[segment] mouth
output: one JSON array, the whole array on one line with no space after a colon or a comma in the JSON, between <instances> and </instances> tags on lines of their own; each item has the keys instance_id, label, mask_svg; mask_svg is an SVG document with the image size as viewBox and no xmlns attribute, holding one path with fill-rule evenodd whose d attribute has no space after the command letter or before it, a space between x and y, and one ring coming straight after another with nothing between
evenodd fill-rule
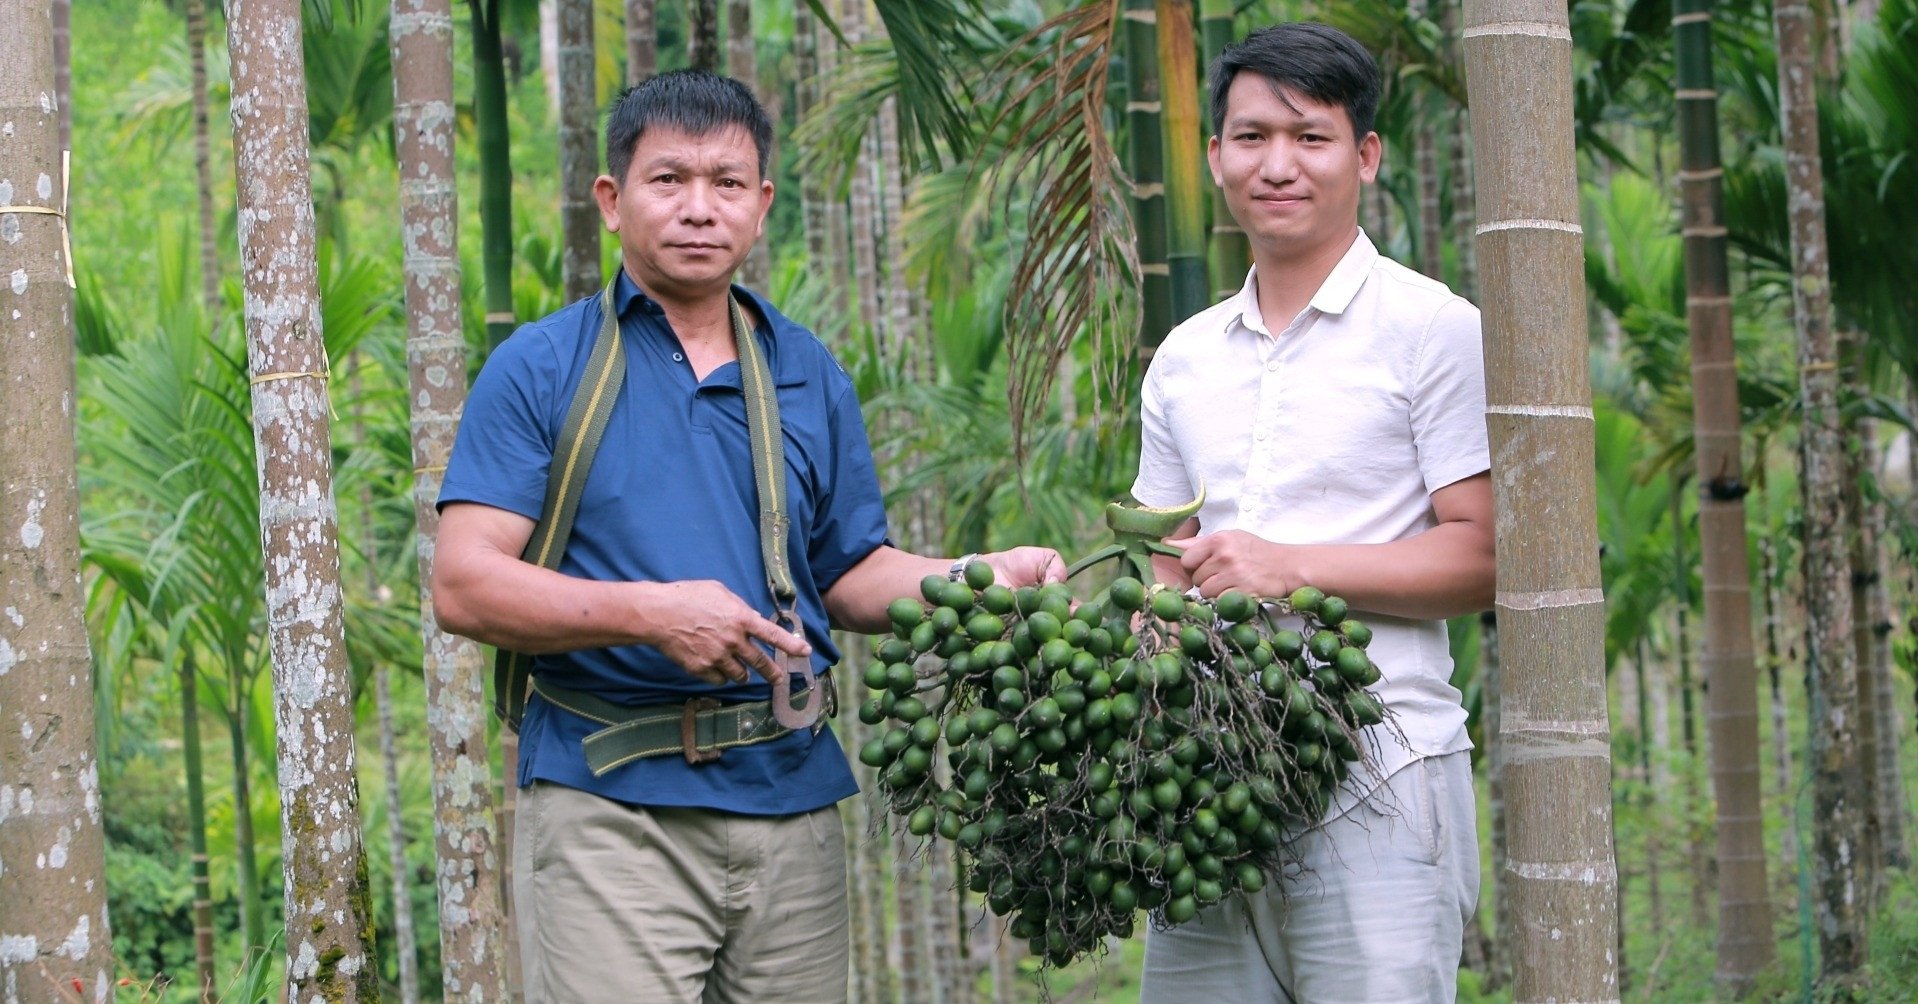
<instances>
[{"instance_id":1,"label":"mouth","mask_svg":"<svg viewBox=\"0 0 1918 1004\"><path fill-rule=\"evenodd\" d=\"M668 245L677 250L694 253L708 253L724 251L726 246L718 244L698 242L689 242Z\"/></svg>"}]
</instances>

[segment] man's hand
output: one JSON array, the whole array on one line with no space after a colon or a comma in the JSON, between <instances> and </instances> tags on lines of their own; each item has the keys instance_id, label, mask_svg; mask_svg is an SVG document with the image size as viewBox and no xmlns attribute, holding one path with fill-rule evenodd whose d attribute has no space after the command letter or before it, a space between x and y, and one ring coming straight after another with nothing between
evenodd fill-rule
<instances>
[{"instance_id":1,"label":"man's hand","mask_svg":"<svg viewBox=\"0 0 1918 1004\"><path fill-rule=\"evenodd\" d=\"M807 658L812 650L803 637L790 632L762 616L719 582L706 580L643 584L637 587L646 590L647 621L655 626L644 640L701 681L716 685L746 682L749 667L775 686L786 673L780 662L754 642L764 642L780 654Z\"/></svg>"},{"instance_id":2,"label":"man's hand","mask_svg":"<svg viewBox=\"0 0 1918 1004\"><path fill-rule=\"evenodd\" d=\"M1166 544L1184 549L1179 565L1204 597L1214 598L1228 590L1236 590L1260 597L1285 596L1305 582L1287 560L1289 548L1241 530L1227 530L1215 534L1167 539Z\"/></svg>"},{"instance_id":3,"label":"man's hand","mask_svg":"<svg viewBox=\"0 0 1918 1004\"><path fill-rule=\"evenodd\" d=\"M1005 551L980 555L978 559L993 568L996 582L1011 588L1026 586L1042 586L1048 583L1064 581L1067 564L1055 549L1032 546L1021 546Z\"/></svg>"}]
</instances>

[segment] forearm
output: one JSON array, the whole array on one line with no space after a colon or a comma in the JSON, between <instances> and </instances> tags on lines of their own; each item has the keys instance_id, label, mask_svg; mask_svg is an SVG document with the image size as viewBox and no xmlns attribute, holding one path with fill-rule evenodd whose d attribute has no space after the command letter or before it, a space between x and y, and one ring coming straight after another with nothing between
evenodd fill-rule
<instances>
[{"instance_id":1,"label":"forearm","mask_svg":"<svg viewBox=\"0 0 1918 1004\"><path fill-rule=\"evenodd\" d=\"M502 648L532 654L648 643L649 592L662 588L661 584L592 581L567 576L501 553L464 555L439 562L435 572L434 607L441 629Z\"/></svg>"},{"instance_id":2,"label":"forearm","mask_svg":"<svg viewBox=\"0 0 1918 1004\"><path fill-rule=\"evenodd\" d=\"M921 556L883 545L842 575L825 594L824 601L833 626L848 631L870 634L886 631L891 626L885 609L895 598L920 596L919 584L926 575L946 575L953 559Z\"/></svg>"},{"instance_id":3,"label":"forearm","mask_svg":"<svg viewBox=\"0 0 1918 1004\"><path fill-rule=\"evenodd\" d=\"M1444 523L1411 538L1380 544L1279 545L1278 581L1284 594L1306 584L1345 599L1354 610L1418 619L1442 619L1491 608L1494 592L1494 557L1491 539L1482 528L1464 523Z\"/></svg>"}]
</instances>

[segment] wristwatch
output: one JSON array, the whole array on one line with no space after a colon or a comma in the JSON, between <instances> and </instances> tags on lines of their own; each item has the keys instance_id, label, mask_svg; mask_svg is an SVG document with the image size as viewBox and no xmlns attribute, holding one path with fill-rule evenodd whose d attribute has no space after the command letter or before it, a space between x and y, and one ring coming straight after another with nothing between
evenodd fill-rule
<instances>
[{"instance_id":1,"label":"wristwatch","mask_svg":"<svg viewBox=\"0 0 1918 1004\"><path fill-rule=\"evenodd\" d=\"M966 567L980 556L976 551L962 556L954 560L948 570L948 577L953 580L958 580L962 578Z\"/></svg>"}]
</instances>

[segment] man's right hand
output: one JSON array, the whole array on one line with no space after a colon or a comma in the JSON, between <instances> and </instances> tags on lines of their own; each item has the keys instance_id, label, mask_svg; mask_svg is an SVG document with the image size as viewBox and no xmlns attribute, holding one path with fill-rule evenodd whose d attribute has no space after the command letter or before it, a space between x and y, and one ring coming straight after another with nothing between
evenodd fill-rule
<instances>
[{"instance_id":1,"label":"man's right hand","mask_svg":"<svg viewBox=\"0 0 1918 1004\"><path fill-rule=\"evenodd\" d=\"M786 673L779 660L755 642L763 642L780 655L809 657L812 649L805 639L766 619L717 580L696 580L665 583L637 583L634 588L643 591L644 623L649 625L643 640L702 681L716 685L747 682L749 667L775 686Z\"/></svg>"}]
</instances>

